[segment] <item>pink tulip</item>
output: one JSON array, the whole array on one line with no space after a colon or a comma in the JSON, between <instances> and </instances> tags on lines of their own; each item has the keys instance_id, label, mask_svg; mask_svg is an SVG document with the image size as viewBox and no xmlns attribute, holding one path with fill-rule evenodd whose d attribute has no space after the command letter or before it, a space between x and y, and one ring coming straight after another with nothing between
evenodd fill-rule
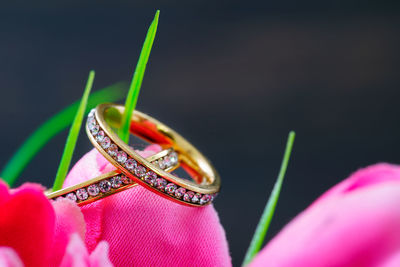
<instances>
[{"instance_id":1,"label":"pink tulip","mask_svg":"<svg viewBox=\"0 0 400 267\"><path fill-rule=\"evenodd\" d=\"M250 265L250 267L266 266L289 267L351 266L376 266L389 267L400 266L400 166L385 164L377 164L358 171L342 182L330 189L291 222L275 237L266 246L259 254Z\"/></svg>"},{"instance_id":2,"label":"pink tulip","mask_svg":"<svg viewBox=\"0 0 400 267\"><path fill-rule=\"evenodd\" d=\"M87 226L86 243L89 250L93 250L100 240L106 240L110 246L110 261L117 266L230 266L231 264L226 237L216 212L212 205L200 208L187 207L163 198L141 186L137 186L130 189L81 207ZM66 179L64 186L72 185L89 179L101 174L116 169L96 151L88 152L73 168ZM160 146L151 146L141 154L145 157L160 151Z\"/></svg>"},{"instance_id":3,"label":"pink tulip","mask_svg":"<svg viewBox=\"0 0 400 267\"><path fill-rule=\"evenodd\" d=\"M83 216L78 206L74 203L66 199L50 202L45 196L43 192L44 188L36 184L25 184L18 188L13 190L9 190L6 184L0 180L0 266L17 266L23 264L25 266L58 266L65 256L66 248L70 241L70 237L73 233L80 238L84 238L85 232L85 224ZM103 260L107 255L99 255L98 253L93 256Z\"/></svg>"}]
</instances>

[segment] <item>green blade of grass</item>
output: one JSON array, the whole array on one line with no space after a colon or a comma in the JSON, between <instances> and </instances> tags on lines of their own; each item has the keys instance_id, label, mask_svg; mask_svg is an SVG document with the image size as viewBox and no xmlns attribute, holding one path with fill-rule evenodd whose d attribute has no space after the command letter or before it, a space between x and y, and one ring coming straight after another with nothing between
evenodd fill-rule
<instances>
[{"instance_id":1,"label":"green blade of grass","mask_svg":"<svg viewBox=\"0 0 400 267\"><path fill-rule=\"evenodd\" d=\"M289 134L283 159L278 177L267 203L260 220L257 226L256 230L249 247L246 253L244 261L242 266L245 266L251 262L251 261L261 248L266 234L273 216L279 196L284 178L287 168L295 137L295 134L292 130Z\"/></svg>"},{"instance_id":2,"label":"green blade of grass","mask_svg":"<svg viewBox=\"0 0 400 267\"><path fill-rule=\"evenodd\" d=\"M79 107L79 101L77 101L72 104L53 116L41 125L31 134L19 148L5 165L1 171L0 175L11 187L15 183L20 175L29 163L52 138L65 129L70 126ZM114 102L122 99L126 91L127 84L123 82L120 82L107 87L91 94L88 101L88 107L86 111L86 114L99 103L108 102Z\"/></svg>"},{"instance_id":3,"label":"green blade of grass","mask_svg":"<svg viewBox=\"0 0 400 267\"><path fill-rule=\"evenodd\" d=\"M120 130L119 128L118 133L119 137L126 143L130 142L129 141L129 132L132 114L136 106L137 101L139 94L145 71L152 47L156 33L158 24L159 16L160 11L158 9L154 18L149 28L142 48L136 68L134 72L133 76L125 104L125 110L122 118Z\"/></svg>"},{"instance_id":4,"label":"green blade of grass","mask_svg":"<svg viewBox=\"0 0 400 267\"><path fill-rule=\"evenodd\" d=\"M89 95L92 87L95 75L94 70L90 71L87 83L77 112L69 132L64 150L53 187L53 191L61 189L68 171L72 157L76 144L79 134L85 112L88 100Z\"/></svg>"}]
</instances>

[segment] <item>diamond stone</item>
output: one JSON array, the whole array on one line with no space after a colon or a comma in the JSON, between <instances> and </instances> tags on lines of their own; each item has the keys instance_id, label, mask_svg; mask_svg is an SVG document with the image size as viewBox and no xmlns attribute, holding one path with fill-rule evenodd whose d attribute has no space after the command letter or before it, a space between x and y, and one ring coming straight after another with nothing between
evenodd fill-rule
<instances>
[{"instance_id":1,"label":"diamond stone","mask_svg":"<svg viewBox=\"0 0 400 267\"><path fill-rule=\"evenodd\" d=\"M134 159L129 158L131 159L129 159L125 162L125 166L128 170L132 171L135 167L136 169L137 163Z\"/></svg>"},{"instance_id":2,"label":"diamond stone","mask_svg":"<svg viewBox=\"0 0 400 267\"><path fill-rule=\"evenodd\" d=\"M104 139L105 135L104 131L99 131L97 135L96 136L96 141L99 142L100 142Z\"/></svg>"},{"instance_id":3,"label":"diamond stone","mask_svg":"<svg viewBox=\"0 0 400 267\"><path fill-rule=\"evenodd\" d=\"M160 178L156 179L155 187L156 186L159 190L163 191L166 185L167 185L167 181L166 180L162 178Z\"/></svg>"},{"instance_id":4,"label":"diamond stone","mask_svg":"<svg viewBox=\"0 0 400 267\"><path fill-rule=\"evenodd\" d=\"M114 188L119 188L121 186L122 182L122 180L120 176L115 176L111 178L110 177L111 186Z\"/></svg>"},{"instance_id":5,"label":"diamond stone","mask_svg":"<svg viewBox=\"0 0 400 267\"><path fill-rule=\"evenodd\" d=\"M111 185L110 181L106 180L102 180L104 181L100 181L99 184L100 191L104 193L110 191L111 189Z\"/></svg>"},{"instance_id":6,"label":"diamond stone","mask_svg":"<svg viewBox=\"0 0 400 267\"><path fill-rule=\"evenodd\" d=\"M94 117L95 113L95 109L94 108L92 109L91 110L88 115L88 118Z\"/></svg>"},{"instance_id":7,"label":"diamond stone","mask_svg":"<svg viewBox=\"0 0 400 267\"><path fill-rule=\"evenodd\" d=\"M192 203L198 203L202 197L203 196L199 193L196 193L192 198L192 200L191 198Z\"/></svg>"},{"instance_id":8,"label":"diamond stone","mask_svg":"<svg viewBox=\"0 0 400 267\"><path fill-rule=\"evenodd\" d=\"M195 192L189 191L185 193L183 197L183 200L187 202L191 202L192 197L193 199L194 193Z\"/></svg>"},{"instance_id":9,"label":"diamond stone","mask_svg":"<svg viewBox=\"0 0 400 267\"><path fill-rule=\"evenodd\" d=\"M201 205L203 205L209 202L211 199L210 195L206 194L199 200L201 201L199 201Z\"/></svg>"},{"instance_id":10,"label":"diamond stone","mask_svg":"<svg viewBox=\"0 0 400 267\"><path fill-rule=\"evenodd\" d=\"M92 135L96 135L99 131L100 127L99 129L99 125L94 125L90 130L92 134Z\"/></svg>"},{"instance_id":11,"label":"diamond stone","mask_svg":"<svg viewBox=\"0 0 400 267\"><path fill-rule=\"evenodd\" d=\"M116 156L117 157L117 161L122 164L126 162L127 158L127 154L124 152L123 151L119 151Z\"/></svg>"},{"instance_id":12,"label":"diamond stone","mask_svg":"<svg viewBox=\"0 0 400 267\"><path fill-rule=\"evenodd\" d=\"M101 143L101 147L102 145L103 149L108 149L106 148L110 147L111 143L111 141L109 137L104 137L103 141Z\"/></svg>"},{"instance_id":13,"label":"diamond stone","mask_svg":"<svg viewBox=\"0 0 400 267\"><path fill-rule=\"evenodd\" d=\"M132 183L131 179L126 176L127 175L121 175L121 180L124 184L128 184Z\"/></svg>"},{"instance_id":14,"label":"diamond stone","mask_svg":"<svg viewBox=\"0 0 400 267\"><path fill-rule=\"evenodd\" d=\"M89 129L91 130L91 128L97 124L97 123L94 117L89 117L87 120L87 124Z\"/></svg>"},{"instance_id":15,"label":"diamond stone","mask_svg":"<svg viewBox=\"0 0 400 267\"><path fill-rule=\"evenodd\" d=\"M181 199L186 192L186 189L182 187L178 188L180 189L175 190L175 197L178 197L176 198Z\"/></svg>"},{"instance_id":16,"label":"diamond stone","mask_svg":"<svg viewBox=\"0 0 400 267\"><path fill-rule=\"evenodd\" d=\"M164 169L171 167L172 165L168 156L164 157L164 167L165 165Z\"/></svg>"},{"instance_id":17,"label":"diamond stone","mask_svg":"<svg viewBox=\"0 0 400 267\"><path fill-rule=\"evenodd\" d=\"M152 186L154 186L156 182L157 176L157 174L151 171L150 171L145 174L144 179L146 182Z\"/></svg>"},{"instance_id":18,"label":"diamond stone","mask_svg":"<svg viewBox=\"0 0 400 267\"><path fill-rule=\"evenodd\" d=\"M170 167L171 166L175 166L178 162L178 154L174 151L172 152L171 152L168 158L169 158Z\"/></svg>"},{"instance_id":19,"label":"diamond stone","mask_svg":"<svg viewBox=\"0 0 400 267\"><path fill-rule=\"evenodd\" d=\"M108 154L113 157L115 157L116 156L118 152L118 148L115 144L111 144L107 151L108 151Z\"/></svg>"},{"instance_id":20,"label":"diamond stone","mask_svg":"<svg viewBox=\"0 0 400 267\"><path fill-rule=\"evenodd\" d=\"M72 193L68 193L65 197L65 198L70 200L74 202L78 201L77 200L77 195L76 197L75 193L71 192Z\"/></svg>"},{"instance_id":21,"label":"diamond stone","mask_svg":"<svg viewBox=\"0 0 400 267\"><path fill-rule=\"evenodd\" d=\"M146 173L146 168L142 166L137 166L134 171L136 176L139 177L143 177Z\"/></svg>"},{"instance_id":22,"label":"diamond stone","mask_svg":"<svg viewBox=\"0 0 400 267\"><path fill-rule=\"evenodd\" d=\"M161 160L158 160L158 164L161 169L165 169L166 167L165 161L163 159L159 159Z\"/></svg>"},{"instance_id":23,"label":"diamond stone","mask_svg":"<svg viewBox=\"0 0 400 267\"><path fill-rule=\"evenodd\" d=\"M90 196L97 196L99 193L99 188L97 184L93 184L87 187L87 191Z\"/></svg>"},{"instance_id":24,"label":"diamond stone","mask_svg":"<svg viewBox=\"0 0 400 267\"><path fill-rule=\"evenodd\" d=\"M87 199L88 198L88 194L86 190L87 189L81 188L77 190L76 193L77 198L82 201Z\"/></svg>"},{"instance_id":25,"label":"diamond stone","mask_svg":"<svg viewBox=\"0 0 400 267\"><path fill-rule=\"evenodd\" d=\"M177 186L175 184L171 183L169 183L165 188L165 192L166 192L171 195L173 195L174 194L176 189L177 189Z\"/></svg>"}]
</instances>

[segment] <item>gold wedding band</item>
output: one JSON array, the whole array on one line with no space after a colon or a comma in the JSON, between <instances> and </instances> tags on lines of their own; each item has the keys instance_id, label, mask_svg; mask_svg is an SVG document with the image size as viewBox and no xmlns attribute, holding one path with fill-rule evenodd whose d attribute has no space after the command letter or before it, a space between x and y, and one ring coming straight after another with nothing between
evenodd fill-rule
<instances>
[{"instance_id":1,"label":"gold wedding band","mask_svg":"<svg viewBox=\"0 0 400 267\"><path fill-rule=\"evenodd\" d=\"M132 114L131 129L134 129L135 133L148 141L159 144L164 148L172 148L177 152L172 159L173 163L179 161L180 166L190 174L194 181L190 181L176 176L161 168L159 164L153 164L146 159L142 157L127 144L120 139L114 130L119 127L124 110L124 106L109 104L101 104L96 107L95 111L89 114L86 126L86 131L90 140L99 152L114 166L133 181L146 188L168 199L184 205L193 206L203 206L209 204L213 201L220 189L220 177L209 161L193 146L175 131L160 122L149 116L140 112L136 111Z\"/></svg>"}]
</instances>

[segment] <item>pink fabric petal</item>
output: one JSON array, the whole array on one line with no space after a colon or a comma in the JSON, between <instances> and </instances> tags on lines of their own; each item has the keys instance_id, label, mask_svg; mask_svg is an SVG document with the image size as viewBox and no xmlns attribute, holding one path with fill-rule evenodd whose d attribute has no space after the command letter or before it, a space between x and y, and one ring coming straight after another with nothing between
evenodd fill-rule
<instances>
[{"instance_id":1,"label":"pink fabric petal","mask_svg":"<svg viewBox=\"0 0 400 267\"><path fill-rule=\"evenodd\" d=\"M109 251L109 246L107 242L103 241L101 241L97 246L95 250L93 251L89 257L90 265L92 267L109 267L114 266L108 257Z\"/></svg>"},{"instance_id":2,"label":"pink fabric petal","mask_svg":"<svg viewBox=\"0 0 400 267\"><path fill-rule=\"evenodd\" d=\"M60 265L60 267L83 267L90 266L89 263L89 255L87 249L83 243L83 242L77 234L72 234L70 238L70 241L66 249L64 256Z\"/></svg>"},{"instance_id":3,"label":"pink fabric petal","mask_svg":"<svg viewBox=\"0 0 400 267\"><path fill-rule=\"evenodd\" d=\"M83 239L85 238L85 223L83 215L79 208L76 204L71 201L67 199L61 199L52 202L52 204L56 213L54 240L53 252L51 256L51 260L52 266L58 266L65 252L66 247L69 242L71 234L76 233Z\"/></svg>"},{"instance_id":4,"label":"pink fabric petal","mask_svg":"<svg viewBox=\"0 0 400 267\"><path fill-rule=\"evenodd\" d=\"M53 243L54 224L55 216L54 211L48 199L44 196L42 187L34 184L25 184L18 189L8 193L7 186L0 180L0 246L5 246L12 247L18 254L26 266L43 266L47 262Z\"/></svg>"},{"instance_id":5,"label":"pink fabric petal","mask_svg":"<svg viewBox=\"0 0 400 267\"><path fill-rule=\"evenodd\" d=\"M308 208L299 215L280 232L259 254L252 263L250 267L265 266L297 266L301 267L326 266L400 266L400 259L399 255L400 247L400 168L394 165L384 164L377 164L361 170L357 172L324 194Z\"/></svg>"},{"instance_id":6,"label":"pink fabric petal","mask_svg":"<svg viewBox=\"0 0 400 267\"><path fill-rule=\"evenodd\" d=\"M400 251L398 252L387 259L382 265L382 267L399 267L400 265Z\"/></svg>"},{"instance_id":7,"label":"pink fabric petal","mask_svg":"<svg viewBox=\"0 0 400 267\"><path fill-rule=\"evenodd\" d=\"M22 261L19 257L17 253L11 248L7 247L0 247L0 266L5 267L22 267L24 266Z\"/></svg>"},{"instance_id":8,"label":"pink fabric petal","mask_svg":"<svg viewBox=\"0 0 400 267\"><path fill-rule=\"evenodd\" d=\"M67 187L72 186L81 182L95 177L107 172L104 168L106 167L104 163L101 167L97 163L97 157L102 156L94 149L83 156L73 167L65 179L63 187ZM113 167L110 171L115 169Z\"/></svg>"},{"instance_id":9,"label":"pink fabric petal","mask_svg":"<svg viewBox=\"0 0 400 267\"><path fill-rule=\"evenodd\" d=\"M72 234L68 245L66 249L65 254L59 267L111 267L113 266L108 257L108 244L105 242L100 242L98 246L90 256L88 251L79 235L80 234Z\"/></svg>"},{"instance_id":10,"label":"pink fabric petal","mask_svg":"<svg viewBox=\"0 0 400 267\"><path fill-rule=\"evenodd\" d=\"M393 165L385 163L380 163L362 169L358 171L353 174L348 178L343 181L330 189L318 198L313 204L317 203L321 200L323 200L332 196L334 197L340 194L345 194L358 189L364 189L369 186L375 186L376 184L388 182L393 181L399 182L398 174L400 167L396 165Z\"/></svg>"},{"instance_id":11,"label":"pink fabric petal","mask_svg":"<svg viewBox=\"0 0 400 267\"><path fill-rule=\"evenodd\" d=\"M96 202L97 206L87 205L82 208L87 225L86 242L90 249L101 240L106 240L110 246L110 260L117 266L230 266L231 264L226 237L216 212L212 205L202 208L195 208L183 206L163 198L139 186L138 186ZM114 168L97 152L92 151L87 154L76 164L67 178L67 183L71 184L70 180L76 182L88 180L99 174L99 170L105 171ZM89 174L84 169L97 170ZM152 154L158 152L161 148L157 150L152 147Z\"/></svg>"}]
</instances>

